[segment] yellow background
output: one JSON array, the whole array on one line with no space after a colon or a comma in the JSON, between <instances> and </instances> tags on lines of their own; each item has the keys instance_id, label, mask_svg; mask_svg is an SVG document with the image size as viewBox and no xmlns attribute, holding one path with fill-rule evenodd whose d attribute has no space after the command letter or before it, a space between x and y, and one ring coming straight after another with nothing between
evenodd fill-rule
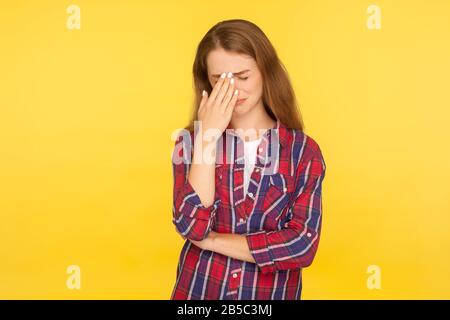
<instances>
[{"instance_id":1,"label":"yellow background","mask_svg":"<svg viewBox=\"0 0 450 320\"><path fill-rule=\"evenodd\" d=\"M172 171L170 157L173 146L171 133L187 124L192 98L191 70L196 47L204 33L218 21L233 18L248 19L262 28L274 45L291 78L300 103L308 134L319 143L328 167L323 187L323 230L318 253L311 267L304 270L302 299L343 299L450 298L450 237L449 146L450 2L445 0L423 1L204 1L86 1L1 1L0 17L0 298L80 298L169 299L174 284L178 258L183 242L171 222ZM68 30L66 8L73 3L81 8L81 30ZM69 290L66 286L68 265L78 265L81 269L81 290ZM381 7L381 30L369 30L366 25L370 3ZM370 264L381 267L381 290L369 290L366 284Z\"/></svg>"}]
</instances>

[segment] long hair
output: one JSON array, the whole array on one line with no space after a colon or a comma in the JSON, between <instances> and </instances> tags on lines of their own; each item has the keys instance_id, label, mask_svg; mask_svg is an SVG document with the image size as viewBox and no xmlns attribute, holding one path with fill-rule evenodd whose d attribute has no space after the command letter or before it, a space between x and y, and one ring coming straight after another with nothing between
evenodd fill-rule
<instances>
[{"instance_id":1,"label":"long hair","mask_svg":"<svg viewBox=\"0 0 450 320\"><path fill-rule=\"evenodd\" d=\"M249 21L241 19L233 19L219 22L208 31L200 42L197 49L193 67L194 105L192 109L193 110L189 124L184 128L190 131L194 131L194 122L197 118L198 109L202 98L201 92L205 90L211 93L212 87L208 79L206 58L211 51L217 48L222 48L227 51L242 54L253 57L262 76L263 82L263 90L262 99L264 107L269 116L275 121L278 119L287 127L304 131L304 126L303 121L299 110L294 92L287 72L284 66L278 57L274 48L267 37L260 28L253 23Z\"/></svg>"}]
</instances>

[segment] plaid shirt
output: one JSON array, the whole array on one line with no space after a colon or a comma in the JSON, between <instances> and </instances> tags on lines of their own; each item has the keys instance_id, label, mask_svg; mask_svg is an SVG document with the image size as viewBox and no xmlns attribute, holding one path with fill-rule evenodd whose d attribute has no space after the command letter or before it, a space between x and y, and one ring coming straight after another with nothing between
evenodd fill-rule
<instances>
[{"instance_id":1,"label":"plaid shirt","mask_svg":"<svg viewBox=\"0 0 450 320\"><path fill-rule=\"evenodd\" d=\"M177 138L172 156L174 180L173 191L173 222L177 230L186 240L180 254L175 285L171 296L171 300L198 299L221 300L251 300L300 299L302 287L302 269L312 263L318 246L321 227L322 205L321 189L326 167L320 148L315 141L300 130L288 128L278 120L275 128L266 130L258 149L255 166L250 178L248 193L244 196L243 183L244 163L243 140L228 126L218 141L215 171L215 202L209 207L203 206L198 195L187 179L193 151L194 132L185 131ZM205 239L211 230L220 233L231 233L245 235L251 253L256 263L250 263L197 247L188 239L199 240ZM175 164L176 152L184 160Z\"/></svg>"}]
</instances>

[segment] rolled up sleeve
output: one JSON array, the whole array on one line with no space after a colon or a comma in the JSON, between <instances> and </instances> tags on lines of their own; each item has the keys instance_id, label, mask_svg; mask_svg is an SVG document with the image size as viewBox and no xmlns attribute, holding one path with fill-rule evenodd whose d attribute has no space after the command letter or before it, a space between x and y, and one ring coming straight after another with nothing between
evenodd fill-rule
<instances>
[{"instance_id":1,"label":"rolled up sleeve","mask_svg":"<svg viewBox=\"0 0 450 320\"><path fill-rule=\"evenodd\" d=\"M325 176L326 166L319 148L313 155L305 166L297 172L298 177L297 182L299 185L296 189L296 196L290 208L291 217L289 221L285 224L283 229L275 231L261 231L250 233L246 235L247 242L251 253L255 261L263 274L271 273L281 270L297 269L309 266L312 262L315 256L319 243L322 218L322 183Z\"/></svg>"}]
</instances>

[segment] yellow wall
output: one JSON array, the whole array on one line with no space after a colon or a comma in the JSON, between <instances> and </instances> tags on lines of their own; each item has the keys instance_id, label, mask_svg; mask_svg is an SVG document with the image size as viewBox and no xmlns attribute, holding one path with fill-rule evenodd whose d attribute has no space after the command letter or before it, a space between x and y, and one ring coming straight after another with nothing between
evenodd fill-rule
<instances>
[{"instance_id":1,"label":"yellow wall","mask_svg":"<svg viewBox=\"0 0 450 320\"><path fill-rule=\"evenodd\" d=\"M205 32L218 21L231 18L243 18L253 21L267 33L288 70L300 102L307 133L319 143L327 164L327 174L323 188L323 233L316 259L310 268L304 270L303 298L370 299L413 298L450 298L450 194L449 141L450 1L324 1L85 1L5 1L0 4L0 298L125 298L168 299L173 288L179 252L183 243L171 222L172 172L170 158L173 145L170 133L186 124L189 115L192 90L191 69L196 46ZM81 10L81 29L67 28L67 7L75 3ZM381 9L381 29L369 29L367 8L373 3ZM367 285L370 265L378 266L381 273L381 288L370 290ZM69 289L67 267L80 266L81 289Z\"/></svg>"}]
</instances>

